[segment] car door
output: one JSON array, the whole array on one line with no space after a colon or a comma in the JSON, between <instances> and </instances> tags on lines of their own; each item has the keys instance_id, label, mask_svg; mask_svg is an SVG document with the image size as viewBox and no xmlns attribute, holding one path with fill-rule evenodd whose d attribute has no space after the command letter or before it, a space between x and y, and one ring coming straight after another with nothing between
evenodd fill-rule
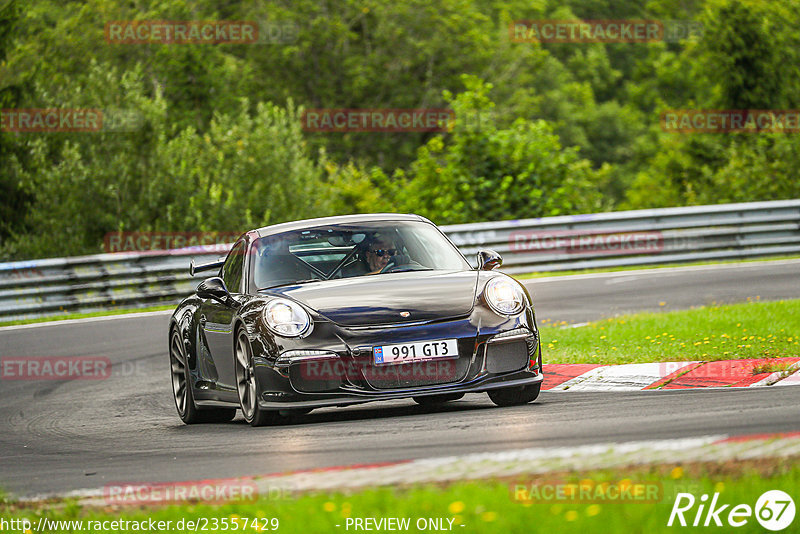
<instances>
[{"instance_id":1,"label":"car door","mask_svg":"<svg viewBox=\"0 0 800 534\"><path fill-rule=\"evenodd\" d=\"M217 372L217 389L236 391L235 373L233 363L234 353L233 324L236 308L228 304L210 298L204 300L201 306L200 322ZM240 239L231 250L221 270L221 276L229 292L235 296L242 292L243 273L245 253L245 241Z\"/></svg>"}]
</instances>

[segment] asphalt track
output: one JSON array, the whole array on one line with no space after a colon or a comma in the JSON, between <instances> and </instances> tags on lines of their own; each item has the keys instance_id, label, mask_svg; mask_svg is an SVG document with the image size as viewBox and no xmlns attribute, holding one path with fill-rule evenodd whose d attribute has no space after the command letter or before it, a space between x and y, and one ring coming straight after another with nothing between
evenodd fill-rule
<instances>
[{"instance_id":1,"label":"asphalt track","mask_svg":"<svg viewBox=\"0 0 800 534\"><path fill-rule=\"evenodd\" d=\"M800 423L797 401L800 389L791 387L732 390L651 391L617 393L543 392L537 402L523 407L496 409L484 394L467 395L464 399L440 409L421 408L409 400L318 410L278 427L251 428L239 418L230 424L186 426L179 421L172 401L166 353L166 314L139 315L0 329L0 356L101 356L111 359L113 372L109 379L69 381L0 381L0 487L16 495L27 496L102 486L111 483L172 481L252 475L314 468L546 446L562 446L647 439L799 431ZM557 321L580 322L637 310L666 310L751 299L800 298L800 261L783 261L540 279L525 282L533 294L539 317Z\"/></svg>"}]
</instances>

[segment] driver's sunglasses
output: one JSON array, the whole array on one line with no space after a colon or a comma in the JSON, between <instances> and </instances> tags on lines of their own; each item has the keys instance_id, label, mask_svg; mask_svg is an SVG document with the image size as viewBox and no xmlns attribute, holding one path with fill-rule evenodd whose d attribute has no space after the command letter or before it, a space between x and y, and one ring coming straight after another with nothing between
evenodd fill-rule
<instances>
[{"instance_id":1,"label":"driver's sunglasses","mask_svg":"<svg viewBox=\"0 0 800 534\"><path fill-rule=\"evenodd\" d=\"M376 250L372 250L368 251L380 257L388 256L392 257L396 255L397 251L396 249L374 249Z\"/></svg>"}]
</instances>

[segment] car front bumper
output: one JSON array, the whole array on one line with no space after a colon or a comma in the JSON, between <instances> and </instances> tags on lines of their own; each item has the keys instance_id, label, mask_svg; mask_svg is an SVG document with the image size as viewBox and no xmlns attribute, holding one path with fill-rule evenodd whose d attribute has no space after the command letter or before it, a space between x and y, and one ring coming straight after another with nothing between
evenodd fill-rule
<instances>
[{"instance_id":1,"label":"car front bumper","mask_svg":"<svg viewBox=\"0 0 800 534\"><path fill-rule=\"evenodd\" d=\"M541 373L524 373L520 372L513 375L482 377L471 382L445 386L425 387L394 391L390 390L383 390L379 392L359 393L345 393L322 397L316 395L301 393L266 399L259 397L259 407L270 410L314 408L344 406L379 401L402 399L420 396L462 393L479 393L494 389L534 385L542 383L544 378Z\"/></svg>"},{"instance_id":2,"label":"car front bumper","mask_svg":"<svg viewBox=\"0 0 800 534\"><path fill-rule=\"evenodd\" d=\"M432 395L483 392L491 389L517 387L540 384L543 380L538 335L531 312L517 317L488 322L477 316L431 324L397 327L347 328L332 324L317 325L315 339L283 348L275 354L263 354L255 357L255 371L258 379L260 407L267 410L314 408ZM399 365L379 366L373 362L373 347L384 344L457 338L459 358L432 360Z\"/></svg>"}]
</instances>

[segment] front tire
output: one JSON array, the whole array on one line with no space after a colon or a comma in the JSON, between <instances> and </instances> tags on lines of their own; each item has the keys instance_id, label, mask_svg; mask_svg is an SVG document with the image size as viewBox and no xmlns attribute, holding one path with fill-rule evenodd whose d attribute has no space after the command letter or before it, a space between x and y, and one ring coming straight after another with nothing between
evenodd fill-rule
<instances>
[{"instance_id":1,"label":"front tire","mask_svg":"<svg viewBox=\"0 0 800 534\"><path fill-rule=\"evenodd\" d=\"M487 392L489 397L494 404L500 407L513 406L526 404L531 402L537 398L541 389L541 382L532 385L490 390Z\"/></svg>"},{"instance_id":2,"label":"front tire","mask_svg":"<svg viewBox=\"0 0 800 534\"><path fill-rule=\"evenodd\" d=\"M235 418L236 408L221 408L199 409L194 401L191 385L187 354L181 337L177 328L172 331L170 342L170 355L171 377L174 398L179 417L186 424L227 422Z\"/></svg>"},{"instance_id":3,"label":"front tire","mask_svg":"<svg viewBox=\"0 0 800 534\"><path fill-rule=\"evenodd\" d=\"M235 357L235 369L238 392L241 410L245 420L252 426L257 427L277 422L279 413L260 409L258 402L258 385L250 342L245 331L242 327L237 334Z\"/></svg>"}]
</instances>

